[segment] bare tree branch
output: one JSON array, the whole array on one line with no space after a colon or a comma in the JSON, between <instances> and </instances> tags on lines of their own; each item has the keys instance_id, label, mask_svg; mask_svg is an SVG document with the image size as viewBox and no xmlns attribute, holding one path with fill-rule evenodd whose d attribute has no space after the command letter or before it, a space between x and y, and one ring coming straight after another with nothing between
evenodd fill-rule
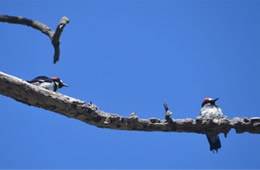
<instances>
[{"instance_id":1,"label":"bare tree branch","mask_svg":"<svg viewBox=\"0 0 260 170\"><path fill-rule=\"evenodd\" d=\"M60 46L60 41L59 41L61 34L63 30L66 25L67 24L69 23L69 19L68 18L64 16L59 23L56 29L56 31L53 37L52 38L52 43L54 47L55 52L54 57L54 62L55 64L58 60L59 62L60 51L59 44Z\"/></svg>"},{"instance_id":2,"label":"bare tree branch","mask_svg":"<svg viewBox=\"0 0 260 170\"><path fill-rule=\"evenodd\" d=\"M59 23L56 29L56 32L52 31L48 26L37 21L18 16L12 16L4 15L0 15L0 22L6 22L16 24L20 24L24 25L29 26L40 31L49 37L51 41L54 48L54 63L55 63L59 60L60 52L60 47L59 49L60 42L59 40L62 32L65 26L69 23L69 19L66 17L62 17L61 21Z\"/></svg>"},{"instance_id":3,"label":"bare tree branch","mask_svg":"<svg viewBox=\"0 0 260 170\"><path fill-rule=\"evenodd\" d=\"M32 106L38 107L61 114L68 117L80 120L91 125L102 128L107 128L121 130L155 131L172 132L187 132L203 134L211 132L214 133L222 133L227 134L233 127L237 133L242 133L247 132L256 134L260 134L260 117L250 118L234 118L231 120L224 118L217 121L216 119L212 120L206 120L199 117L194 120L190 118L184 119L179 119L161 120L156 118L144 119L139 119L135 113L128 117L123 117L117 114L113 114L102 111L96 106L91 103L86 104L85 102L62 94L47 90L37 86L27 83L27 82L10 75L0 72L0 94L10 97L16 100Z\"/></svg>"}]
</instances>

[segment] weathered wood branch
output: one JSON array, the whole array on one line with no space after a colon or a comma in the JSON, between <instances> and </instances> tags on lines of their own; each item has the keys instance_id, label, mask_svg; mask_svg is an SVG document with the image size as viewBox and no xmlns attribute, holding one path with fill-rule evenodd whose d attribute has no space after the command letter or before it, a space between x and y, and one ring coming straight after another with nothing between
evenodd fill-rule
<instances>
[{"instance_id":1,"label":"weathered wood branch","mask_svg":"<svg viewBox=\"0 0 260 170\"><path fill-rule=\"evenodd\" d=\"M54 62L55 64L58 60L59 62L60 50L59 46L60 44L60 39L59 41L62 32L64 28L66 25L67 24L69 23L69 19L68 18L64 16L60 21L56 29L55 33L52 38L52 43L54 47L55 52L54 55Z\"/></svg>"},{"instance_id":2,"label":"weathered wood branch","mask_svg":"<svg viewBox=\"0 0 260 170\"><path fill-rule=\"evenodd\" d=\"M56 63L59 59L60 53L60 49L59 44L60 46L60 39L59 41L62 32L65 26L69 23L69 19L66 17L62 17L57 27L55 32L51 30L48 26L37 21L33 20L18 16L12 16L4 15L0 15L0 22L6 22L16 24L20 24L32 27L33 28L40 31L49 37L54 48L54 63Z\"/></svg>"},{"instance_id":3,"label":"weathered wood branch","mask_svg":"<svg viewBox=\"0 0 260 170\"><path fill-rule=\"evenodd\" d=\"M32 106L38 107L64 115L68 117L80 120L86 123L97 127L121 130L153 131L174 132L187 132L204 134L209 132L214 133L222 133L227 134L233 127L237 133L242 133L247 132L256 134L260 134L260 117L250 118L234 118L231 120L225 118L218 120L206 120L199 117L194 120L190 118L186 119L173 119L161 120L156 118L144 119L140 119L134 114L128 117L123 117L117 114L113 114L102 111L96 106L91 103L86 104L85 102L62 94L47 90L37 86L27 83L27 82L13 76L0 72L0 94L10 97L16 100Z\"/></svg>"}]
</instances>

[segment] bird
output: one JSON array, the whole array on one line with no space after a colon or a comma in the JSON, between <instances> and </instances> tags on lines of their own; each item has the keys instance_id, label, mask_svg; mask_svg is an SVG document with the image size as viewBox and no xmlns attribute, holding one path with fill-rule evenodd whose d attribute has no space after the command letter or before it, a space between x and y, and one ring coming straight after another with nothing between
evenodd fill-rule
<instances>
[{"instance_id":1,"label":"bird","mask_svg":"<svg viewBox=\"0 0 260 170\"><path fill-rule=\"evenodd\" d=\"M221 108L214 103L220 98L218 98L214 99L209 97L205 97L201 105L200 114L203 118L208 119L219 119L223 117L223 113ZM218 152L218 148L219 150L221 147L221 143L218 134L214 134L211 133L207 134L206 134L208 142L209 142L210 147L210 151L214 151Z\"/></svg>"},{"instance_id":2,"label":"bird","mask_svg":"<svg viewBox=\"0 0 260 170\"><path fill-rule=\"evenodd\" d=\"M68 85L64 83L63 82L59 77L54 77L50 78L46 76L39 76L29 81L26 81L30 83L41 87L55 92L59 89L63 87L68 87Z\"/></svg>"}]
</instances>

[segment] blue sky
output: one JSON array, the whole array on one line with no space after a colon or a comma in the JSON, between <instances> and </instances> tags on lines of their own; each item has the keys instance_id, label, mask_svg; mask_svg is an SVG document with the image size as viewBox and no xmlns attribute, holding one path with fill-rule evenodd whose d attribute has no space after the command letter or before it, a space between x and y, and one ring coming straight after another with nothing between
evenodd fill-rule
<instances>
[{"instance_id":1,"label":"blue sky","mask_svg":"<svg viewBox=\"0 0 260 170\"><path fill-rule=\"evenodd\" d=\"M0 52L1 60L0 67L3 72L28 80L40 75L61 77L71 87L62 89L58 92L89 102L93 101L102 110L128 117L131 112L136 112L140 118L158 117L163 120L164 112L162 104L166 101L174 113L173 118L196 118L199 114L200 106L204 97L220 97L218 103L229 118L238 117L259 117L260 82L259 78L260 66L260 1L234 0L219 1L215 0L90 0L75 1L65 0L60 1L26 0L2 0L0 8L1 14L22 16L40 21L55 29L62 16L68 16L70 20L61 37L61 59L57 64L53 65L53 48L48 38L40 32L25 26L0 23ZM0 168L159 168L259 168L260 136L251 134L236 134L233 129L226 138L221 134L222 147L217 155L211 152L205 135L182 133L120 131L97 128L73 119L68 118L46 110L25 105L4 96L0 96L0 135Z\"/></svg>"}]
</instances>

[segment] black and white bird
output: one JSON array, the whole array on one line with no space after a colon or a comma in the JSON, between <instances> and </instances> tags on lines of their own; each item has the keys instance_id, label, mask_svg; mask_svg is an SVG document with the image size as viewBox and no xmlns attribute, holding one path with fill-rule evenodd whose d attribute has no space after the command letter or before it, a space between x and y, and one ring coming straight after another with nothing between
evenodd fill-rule
<instances>
[{"instance_id":1,"label":"black and white bird","mask_svg":"<svg viewBox=\"0 0 260 170\"><path fill-rule=\"evenodd\" d=\"M49 90L54 91L56 92L59 88L66 87L68 87L68 85L64 83L63 82L60 78L56 77L48 78L50 77L43 76L39 76L35 78L30 81L27 81L30 83L41 87Z\"/></svg>"},{"instance_id":2,"label":"black and white bird","mask_svg":"<svg viewBox=\"0 0 260 170\"><path fill-rule=\"evenodd\" d=\"M217 97L216 99L210 98L205 98L202 103L201 107L200 114L204 119L219 119L223 117L223 114L221 108L216 105L215 103L218 99ZM216 153L221 147L221 143L218 134L206 134L210 147L210 151L213 151L213 153L215 149Z\"/></svg>"}]
</instances>

